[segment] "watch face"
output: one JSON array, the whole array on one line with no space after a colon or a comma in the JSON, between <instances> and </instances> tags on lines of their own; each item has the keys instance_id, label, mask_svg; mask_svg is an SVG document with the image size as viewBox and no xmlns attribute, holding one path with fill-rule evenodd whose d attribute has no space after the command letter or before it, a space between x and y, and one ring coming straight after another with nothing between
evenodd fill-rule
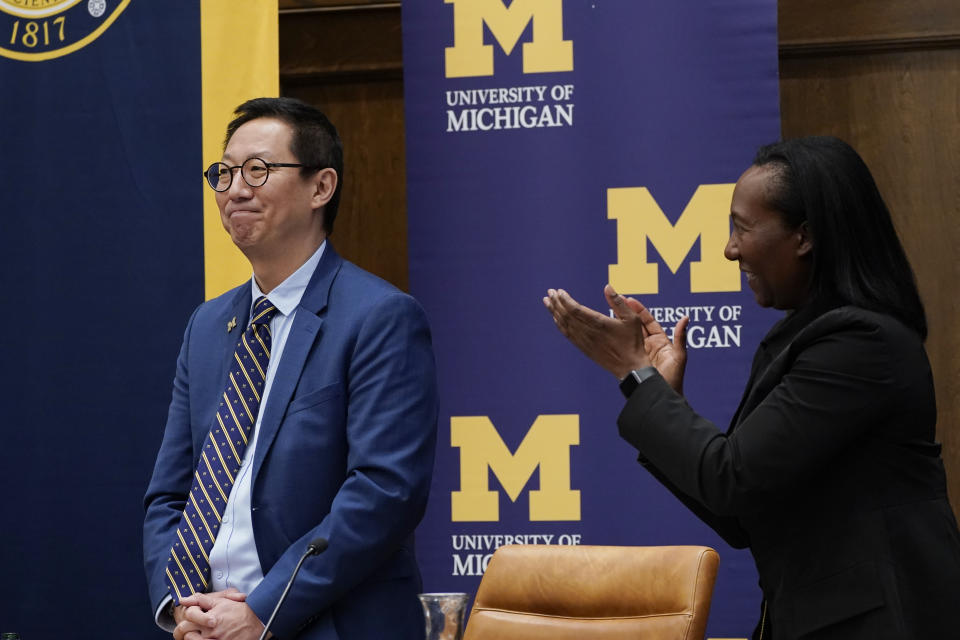
<instances>
[{"instance_id":1,"label":"watch face","mask_svg":"<svg viewBox=\"0 0 960 640\"><path fill-rule=\"evenodd\" d=\"M640 382L639 377L636 371L630 371L626 377L619 384L621 391L627 399L629 398Z\"/></svg>"},{"instance_id":2,"label":"watch face","mask_svg":"<svg viewBox=\"0 0 960 640\"><path fill-rule=\"evenodd\" d=\"M655 374L657 370L652 365L638 370L631 370L628 374L620 383L620 388L624 395L629 398L636 388L640 384Z\"/></svg>"}]
</instances>

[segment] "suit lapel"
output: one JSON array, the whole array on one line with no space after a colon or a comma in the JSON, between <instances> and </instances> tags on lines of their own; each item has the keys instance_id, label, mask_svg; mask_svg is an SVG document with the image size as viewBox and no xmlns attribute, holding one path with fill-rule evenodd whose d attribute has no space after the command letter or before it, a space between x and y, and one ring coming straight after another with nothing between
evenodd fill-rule
<instances>
[{"instance_id":1,"label":"suit lapel","mask_svg":"<svg viewBox=\"0 0 960 640\"><path fill-rule=\"evenodd\" d=\"M771 376L777 383L785 372L786 348L771 358L769 354L763 353L763 362L755 366L738 408L731 422L728 434L732 432L740 423L744 419L750 414L769 392Z\"/></svg>"},{"instance_id":2,"label":"suit lapel","mask_svg":"<svg viewBox=\"0 0 960 640\"><path fill-rule=\"evenodd\" d=\"M812 303L774 325L759 345L753 361L750 377L739 406L732 419L727 434L731 433L763 400L784 375L792 364L788 359L789 347L802 336L820 331L820 320L826 312L837 307L838 303L832 297L826 297L822 300Z\"/></svg>"},{"instance_id":3,"label":"suit lapel","mask_svg":"<svg viewBox=\"0 0 960 640\"><path fill-rule=\"evenodd\" d=\"M331 286L343 262L328 241L324 252L297 308L275 375L260 424L252 470L254 483L264 460L277 434L294 391L298 385L306 360L320 334L323 323L322 313L326 308Z\"/></svg>"},{"instance_id":4,"label":"suit lapel","mask_svg":"<svg viewBox=\"0 0 960 640\"><path fill-rule=\"evenodd\" d=\"M250 313L252 290L249 280L245 285L240 287L230 304L225 315L222 319L224 331L222 334L224 342L222 351L224 355L221 371L221 378L225 386L226 372L241 336L246 328Z\"/></svg>"},{"instance_id":5,"label":"suit lapel","mask_svg":"<svg viewBox=\"0 0 960 640\"><path fill-rule=\"evenodd\" d=\"M740 420L748 401L756 387L757 379L762 370L766 368L764 363L768 363L770 359L767 353L768 346L765 337L758 346L757 350L754 355L749 378L737 409L732 418L727 433L731 433L739 424Z\"/></svg>"},{"instance_id":6,"label":"suit lapel","mask_svg":"<svg viewBox=\"0 0 960 640\"><path fill-rule=\"evenodd\" d=\"M215 358L217 353L221 355L218 369L211 367L210 377L204 376L205 384L213 385L202 393L217 399L211 403L202 403L197 407L196 424L205 427L195 429L193 433L195 457L199 457L201 448L213 423L220 398L226 386L229 366L235 352L236 346L246 326L249 315L251 300L251 288L249 282L236 290L222 314L202 337L202 352Z\"/></svg>"}]
</instances>

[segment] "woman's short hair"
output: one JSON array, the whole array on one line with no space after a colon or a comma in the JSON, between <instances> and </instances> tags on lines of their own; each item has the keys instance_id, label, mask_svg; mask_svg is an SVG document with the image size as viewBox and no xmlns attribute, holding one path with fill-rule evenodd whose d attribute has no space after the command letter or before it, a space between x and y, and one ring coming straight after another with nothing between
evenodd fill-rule
<instances>
[{"instance_id":1,"label":"woman's short hair","mask_svg":"<svg viewBox=\"0 0 960 640\"><path fill-rule=\"evenodd\" d=\"M889 211L866 164L851 146L836 137L805 137L771 144L760 148L753 165L770 168L772 181L766 197L768 206L782 215L786 224L795 227L806 224L813 241L812 264L812 288L814 296L836 296L845 303L892 315L911 327L925 340L927 332L926 317L913 272L897 234Z\"/></svg>"}]
</instances>

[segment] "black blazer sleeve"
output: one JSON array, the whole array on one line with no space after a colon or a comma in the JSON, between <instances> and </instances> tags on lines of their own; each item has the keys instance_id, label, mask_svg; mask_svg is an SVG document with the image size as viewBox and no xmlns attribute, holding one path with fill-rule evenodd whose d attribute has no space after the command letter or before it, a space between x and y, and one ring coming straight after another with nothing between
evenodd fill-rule
<instances>
[{"instance_id":1,"label":"black blazer sleeve","mask_svg":"<svg viewBox=\"0 0 960 640\"><path fill-rule=\"evenodd\" d=\"M698 414L659 376L650 377L635 390L618 420L621 435L640 451L672 491L701 507L694 512L733 517L758 512L768 501L793 487L852 444L889 412L902 388L897 361L908 358L901 352L918 345L917 340L885 326L874 314L847 313L845 307L826 314L803 330L758 379L748 392L740 423L728 434ZM713 527L725 537L723 528Z\"/></svg>"},{"instance_id":2,"label":"black blazer sleeve","mask_svg":"<svg viewBox=\"0 0 960 640\"><path fill-rule=\"evenodd\" d=\"M749 539L745 531L741 528L737 519L733 517L721 517L710 511L700 502L679 490L663 473L640 454L637 461L656 479L687 507L690 511L722 537L727 544L736 549L741 549L749 546ZM621 435L629 441L629 437L621 429Z\"/></svg>"}]
</instances>

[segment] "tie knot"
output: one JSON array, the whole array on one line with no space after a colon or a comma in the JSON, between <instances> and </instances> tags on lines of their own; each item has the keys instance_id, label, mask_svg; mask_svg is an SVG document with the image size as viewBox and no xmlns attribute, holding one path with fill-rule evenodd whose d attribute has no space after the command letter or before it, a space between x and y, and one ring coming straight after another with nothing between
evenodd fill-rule
<instances>
[{"instance_id":1,"label":"tie knot","mask_svg":"<svg viewBox=\"0 0 960 640\"><path fill-rule=\"evenodd\" d=\"M268 324L272 318L278 311L276 307L271 303L267 297L261 296L255 303L251 320L251 324Z\"/></svg>"}]
</instances>

